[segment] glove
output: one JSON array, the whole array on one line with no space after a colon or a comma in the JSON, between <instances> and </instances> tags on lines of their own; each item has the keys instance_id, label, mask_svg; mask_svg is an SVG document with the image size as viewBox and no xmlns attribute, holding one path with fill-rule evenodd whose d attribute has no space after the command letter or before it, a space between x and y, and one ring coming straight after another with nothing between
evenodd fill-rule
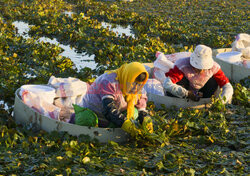
<instances>
[{"instance_id":1,"label":"glove","mask_svg":"<svg viewBox=\"0 0 250 176\"><path fill-rule=\"evenodd\" d=\"M128 133L133 137L143 133L141 131L141 130L136 128L135 124L130 120L128 119L129 120L125 120L121 128Z\"/></svg>"},{"instance_id":2,"label":"glove","mask_svg":"<svg viewBox=\"0 0 250 176\"><path fill-rule=\"evenodd\" d=\"M152 120L150 116L146 116L145 118L144 116L144 119L142 123L142 126L143 130L148 132L149 133L153 133L153 125Z\"/></svg>"},{"instance_id":3,"label":"glove","mask_svg":"<svg viewBox=\"0 0 250 176\"><path fill-rule=\"evenodd\" d=\"M183 87L172 82L171 78L167 77L166 77L163 83L163 86L165 90L166 91L171 94L180 98L183 98L187 96L188 92L188 90Z\"/></svg>"},{"instance_id":4,"label":"glove","mask_svg":"<svg viewBox=\"0 0 250 176\"><path fill-rule=\"evenodd\" d=\"M142 125L142 129L147 132L152 133L153 133L153 125L151 117L150 117L146 111L139 111L139 115L138 119L140 124Z\"/></svg>"},{"instance_id":5,"label":"glove","mask_svg":"<svg viewBox=\"0 0 250 176\"><path fill-rule=\"evenodd\" d=\"M113 98L108 97L110 98L104 98L102 101L104 111L103 113L106 119L111 122L115 124L115 126L120 127L121 127L124 122L124 121L126 118L126 116L120 112L118 108L117 108L113 99Z\"/></svg>"},{"instance_id":6,"label":"glove","mask_svg":"<svg viewBox=\"0 0 250 176\"><path fill-rule=\"evenodd\" d=\"M198 102L203 95L203 93L201 92L194 92L190 90L189 89L188 94L187 98L188 98L194 101Z\"/></svg>"},{"instance_id":7,"label":"glove","mask_svg":"<svg viewBox=\"0 0 250 176\"><path fill-rule=\"evenodd\" d=\"M229 83L225 84L222 88L222 92L221 97L224 97L225 95L226 99L227 100L223 101L225 103L229 103L231 101L233 93L233 88L231 84Z\"/></svg>"}]
</instances>

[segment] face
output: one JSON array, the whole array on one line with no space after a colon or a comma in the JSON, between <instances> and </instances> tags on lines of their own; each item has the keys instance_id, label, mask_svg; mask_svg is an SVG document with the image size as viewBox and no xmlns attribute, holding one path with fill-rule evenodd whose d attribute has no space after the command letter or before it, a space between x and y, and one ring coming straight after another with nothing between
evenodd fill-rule
<instances>
[{"instance_id":1,"label":"face","mask_svg":"<svg viewBox=\"0 0 250 176\"><path fill-rule=\"evenodd\" d=\"M203 70L205 69L198 69L194 67L193 66L194 71L199 74L200 74L205 71Z\"/></svg>"},{"instance_id":2,"label":"face","mask_svg":"<svg viewBox=\"0 0 250 176\"><path fill-rule=\"evenodd\" d=\"M137 77L130 87L128 88L130 89L128 89L130 94L134 94L140 90L141 90L143 86L143 82L145 81L146 77L146 73L144 72L139 75Z\"/></svg>"},{"instance_id":3,"label":"face","mask_svg":"<svg viewBox=\"0 0 250 176\"><path fill-rule=\"evenodd\" d=\"M128 93L130 94L134 94L140 90L141 90L143 86L142 82L135 82L130 85L128 91L129 89Z\"/></svg>"}]
</instances>

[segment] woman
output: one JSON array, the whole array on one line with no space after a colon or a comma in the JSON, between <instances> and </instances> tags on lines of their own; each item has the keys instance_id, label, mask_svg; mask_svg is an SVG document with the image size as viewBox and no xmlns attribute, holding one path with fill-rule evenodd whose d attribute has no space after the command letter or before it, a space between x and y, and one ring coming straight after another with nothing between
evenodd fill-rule
<instances>
[{"instance_id":1,"label":"woman","mask_svg":"<svg viewBox=\"0 0 250 176\"><path fill-rule=\"evenodd\" d=\"M99 121L98 124L99 127L106 127L112 123L117 127L120 127L134 136L136 132L137 134L134 124L132 123L134 115L135 107L139 110L138 120L142 124L146 116L148 120L148 114L146 110L147 103L147 99L146 92L142 92L143 87L148 79L148 74L145 68L141 63L137 62L133 62L131 63L122 65L121 67L115 70L108 71L100 76L95 81L90 87L86 95L83 99L83 103L82 106L90 109L96 113ZM152 122L151 125L149 132L152 132ZM126 116L124 113L126 110Z\"/></svg>"},{"instance_id":2,"label":"woman","mask_svg":"<svg viewBox=\"0 0 250 176\"><path fill-rule=\"evenodd\" d=\"M232 97L233 93L233 88L228 79L223 72L220 67L220 65L213 61L211 48L204 45L198 45L195 49L191 56L186 58L182 58L176 61L174 67L165 74L166 78L163 84L163 86L167 93L167 95L171 95L176 96L182 98L188 98L194 101L198 101L201 97L205 98L209 98L214 94L218 87L222 88L222 92L221 96L226 98L224 104L230 101Z\"/></svg>"}]
</instances>

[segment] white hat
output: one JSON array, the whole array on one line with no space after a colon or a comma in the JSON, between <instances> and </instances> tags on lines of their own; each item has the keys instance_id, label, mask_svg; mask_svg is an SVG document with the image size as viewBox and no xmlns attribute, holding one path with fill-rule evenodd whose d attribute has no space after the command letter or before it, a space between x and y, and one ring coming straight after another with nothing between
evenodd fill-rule
<instances>
[{"instance_id":1,"label":"white hat","mask_svg":"<svg viewBox=\"0 0 250 176\"><path fill-rule=\"evenodd\" d=\"M190 59L190 64L194 67L198 69L209 69L213 67L214 62L212 56L212 52L211 48L204 45L198 45L195 49L193 53L191 54Z\"/></svg>"}]
</instances>

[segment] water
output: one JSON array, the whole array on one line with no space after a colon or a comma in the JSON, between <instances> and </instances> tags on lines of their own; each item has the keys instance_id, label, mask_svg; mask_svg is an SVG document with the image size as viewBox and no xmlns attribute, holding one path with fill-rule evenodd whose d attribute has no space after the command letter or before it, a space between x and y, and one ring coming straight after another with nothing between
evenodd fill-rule
<instances>
[{"instance_id":1,"label":"water","mask_svg":"<svg viewBox=\"0 0 250 176\"><path fill-rule=\"evenodd\" d=\"M65 50L59 55L64 56L70 58L75 65L78 70L85 67L90 67L88 68L94 69L97 67L97 63L95 63L94 59L95 55L88 56L87 53L81 53L81 54L76 52L75 48L72 48L68 45L64 45L60 43L55 39L51 39L44 37L38 38L38 42L46 42L57 45ZM131 32L131 26L126 27L126 28L119 25L115 25L115 27L108 23L102 22L101 25L105 28L107 28L117 34L117 36L124 34L128 36L136 37ZM20 21L16 21L12 23L18 30L18 34L26 39L30 38L28 34L30 25L24 22ZM0 105L3 104L5 110L8 110L9 108L6 103L3 102L5 101L0 100ZM69 12L65 11L64 14L70 17L74 14L73 12ZM30 73L26 73L26 77L32 78L33 77Z\"/></svg>"},{"instance_id":2,"label":"water","mask_svg":"<svg viewBox=\"0 0 250 176\"><path fill-rule=\"evenodd\" d=\"M61 44L55 39L50 39L45 37L41 37L39 40L41 43L41 41L46 42L57 45L65 50L60 54L62 56L69 57L75 65L78 70L85 67L88 67L92 69L95 69L97 65L94 60L95 55L87 56L86 57L86 53L82 53L82 54L77 53L75 49L70 47L69 45L65 45Z\"/></svg>"},{"instance_id":3,"label":"water","mask_svg":"<svg viewBox=\"0 0 250 176\"><path fill-rule=\"evenodd\" d=\"M73 17L71 16L75 13L70 11L66 11L62 13L66 15L67 15L71 17Z\"/></svg>"},{"instance_id":4,"label":"water","mask_svg":"<svg viewBox=\"0 0 250 176\"><path fill-rule=\"evenodd\" d=\"M80 68L88 67L92 69L94 69L97 67L97 63L95 63L94 59L95 55L88 56L87 53L81 53L81 54L76 52L75 48L71 48L69 45L65 45L61 44L55 39L51 39L44 37L40 37L38 41L41 42L46 42L57 45L65 50L59 55L64 56L70 58L75 65L78 70L82 69ZM112 24L111 24L103 22L101 23L104 28L108 28L119 35L125 34L125 35L134 37L134 34L131 33L131 26L128 26L127 28L117 25L115 26L117 27L113 27ZM27 23L20 21L16 21L12 24L18 29L18 34L22 36L26 39L30 38L28 35L29 30L29 26ZM67 12L67 11L63 13L71 17L73 13L74 12Z\"/></svg>"},{"instance_id":5,"label":"water","mask_svg":"<svg viewBox=\"0 0 250 176\"><path fill-rule=\"evenodd\" d=\"M112 27L112 24L106 23L107 22L103 22L101 23L104 28L108 28L111 29L111 30L119 35L125 34L126 36L130 36L134 38L135 38L134 34L131 33L131 27L130 25L127 27L126 28L119 25L116 25L116 27Z\"/></svg>"},{"instance_id":6,"label":"water","mask_svg":"<svg viewBox=\"0 0 250 176\"><path fill-rule=\"evenodd\" d=\"M18 34L22 36L26 39L28 39L29 38L28 33L29 29L29 25L27 23L20 21L16 21L12 23L18 30Z\"/></svg>"},{"instance_id":7,"label":"water","mask_svg":"<svg viewBox=\"0 0 250 176\"><path fill-rule=\"evenodd\" d=\"M0 106L4 105L3 109L4 107L4 111L5 109L7 112L8 108L8 107L6 103L5 104L3 100L0 100Z\"/></svg>"},{"instance_id":8,"label":"water","mask_svg":"<svg viewBox=\"0 0 250 176\"><path fill-rule=\"evenodd\" d=\"M126 34L124 35L128 36L132 36L131 37L135 38L134 34L131 33L132 29L131 31L131 26L129 25L126 27L121 26L116 24L117 25L113 25L109 23L103 22L101 24L103 28L107 28L112 29L110 30L114 32L118 35ZM73 17L71 16L75 13L70 11L65 11L64 14L70 17ZM82 15L83 17L85 16L83 15ZM128 0L130 1L132 0Z\"/></svg>"},{"instance_id":9,"label":"water","mask_svg":"<svg viewBox=\"0 0 250 176\"><path fill-rule=\"evenodd\" d=\"M82 54L76 52L76 50L68 45L64 45L59 43L56 39L51 39L44 37L40 37L38 41L41 42L46 42L57 45L65 50L59 55L64 56L70 58L75 65L78 70L85 67L88 67L92 69L95 69L97 65L94 60L95 55L87 56L86 53L82 53ZM16 21L12 23L18 30L18 34L22 36L27 39L31 37L28 36L29 27L30 26L26 23L20 21Z\"/></svg>"}]
</instances>

